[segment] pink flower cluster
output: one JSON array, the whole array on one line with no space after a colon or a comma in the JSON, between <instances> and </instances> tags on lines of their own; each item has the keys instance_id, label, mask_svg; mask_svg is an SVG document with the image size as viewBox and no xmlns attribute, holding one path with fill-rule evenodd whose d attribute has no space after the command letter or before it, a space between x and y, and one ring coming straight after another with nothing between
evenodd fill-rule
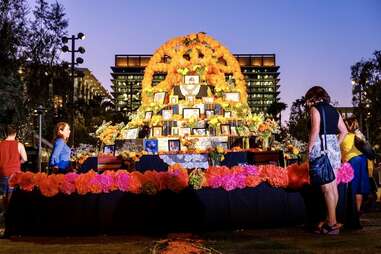
<instances>
[{"instance_id":1,"label":"pink flower cluster","mask_svg":"<svg viewBox=\"0 0 381 254\"><path fill-rule=\"evenodd\" d=\"M353 168L350 163L346 162L342 164L342 165L338 170L337 172L336 179L337 184L344 183L348 183L352 181L354 177L354 172Z\"/></svg>"},{"instance_id":2,"label":"pink flower cluster","mask_svg":"<svg viewBox=\"0 0 381 254\"><path fill-rule=\"evenodd\" d=\"M44 196L50 197L60 193L69 195L73 193L77 193L83 195L89 193L106 193L117 190L125 192L151 194L155 194L160 191L168 189L177 192L189 186L189 178L196 174L191 174L178 163L169 167L167 172L146 171L143 173L137 171L129 172L125 170L111 171L106 171L101 174L92 171L82 174L72 173L64 174L48 175L44 173L39 173L23 172L17 173L10 178L10 185L14 187L18 186L25 191L32 191L36 186ZM274 187L281 188L289 187L297 189L308 183L308 163L300 164L294 164L284 168L274 165L261 165L257 166L244 164L230 168L223 166L214 166L210 167L202 174L197 174L203 187L216 188L222 188L227 191L258 186L261 182L266 182ZM337 183L347 183L353 180L354 174L353 169L349 163L344 163L337 173Z\"/></svg>"}]
</instances>

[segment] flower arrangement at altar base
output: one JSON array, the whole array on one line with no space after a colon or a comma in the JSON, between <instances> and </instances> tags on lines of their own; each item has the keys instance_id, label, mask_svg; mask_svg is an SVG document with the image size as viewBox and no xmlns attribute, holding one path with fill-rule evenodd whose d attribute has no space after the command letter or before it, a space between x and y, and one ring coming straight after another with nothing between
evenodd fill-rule
<instances>
[{"instance_id":1,"label":"flower arrangement at altar base","mask_svg":"<svg viewBox=\"0 0 381 254\"><path fill-rule=\"evenodd\" d=\"M96 137L104 144L109 145L115 144L114 143L116 139L119 135L120 134L120 130L124 127L124 123L122 122L118 124L114 125L110 125L112 124L111 120L110 122L107 122L103 121L102 125L98 127L98 128L95 133Z\"/></svg>"},{"instance_id":2,"label":"flower arrangement at altar base","mask_svg":"<svg viewBox=\"0 0 381 254\"><path fill-rule=\"evenodd\" d=\"M189 185L193 187L193 189L197 189L195 190L201 189L206 183L205 184L206 179L203 170L199 168L192 170L190 174L189 175Z\"/></svg>"},{"instance_id":3,"label":"flower arrangement at altar base","mask_svg":"<svg viewBox=\"0 0 381 254\"><path fill-rule=\"evenodd\" d=\"M284 154L286 160L295 159L301 159L301 154L306 152L307 144L304 142L298 140L293 137L289 134L287 134L285 138L284 137L282 141L274 141L272 147L275 150L281 150L285 153Z\"/></svg>"},{"instance_id":4,"label":"flower arrangement at altar base","mask_svg":"<svg viewBox=\"0 0 381 254\"><path fill-rule=\"evenodd\" d=\"M9 182L11 187L18 187L25 191L31 191L35 188L38 188L43 196L51 197L61 193L69 195L75 193L82 195L89 193L108 193L116 190L138 194L147 194L152 195L166 189L176 192L178 192L190 186L196 189L202 188L222 188L227 191L236 189L251 188L255 187L264 182L276 188L290 188L297 189L309 183L308 168L308 163L301 164L293 164L285 168L274 165L259 165L259 166L243 164L229 168L225 166L211 166L205 171L196 169L188 174L188 171L179 164L171 165L166 172L146 171L143 173L137 171L129 172L125 170L111 171L106 171L101 174L92 171L82 174L73 173L63 174L54 174L50 175L43 173L19 172L11 176ZM344 163L337 173L337 183L346 183L351 182L354 176L353 169L349 163Z\"/></svg>"},{"instance_id":5,"label":"flower arrangement at altar base","mask_svg":"<svg viewBox=\"0 0 381 254\"><path fill-rule=\"evenodd\" d=\"M224 148L222 146L218 145L214 148L210 148L209 151L209 157L213 166L215 165L219 165L225 158L224 156L226 152Z\"/></svg>"},{"instance_id":6,"label":"flower arrangement at altar base","mask_svg":"<svg viewBox=\"0 0 381 254\"><path fill-rule=\"evenodd\" d=\"M72 150L71 157L71 161L74 162L79 165L82 165L87 158L91 156L95 156L97 155L97 151L96 150L92 145L88 144L80 144L79 146Z\"/></svg>"}]
</instances>

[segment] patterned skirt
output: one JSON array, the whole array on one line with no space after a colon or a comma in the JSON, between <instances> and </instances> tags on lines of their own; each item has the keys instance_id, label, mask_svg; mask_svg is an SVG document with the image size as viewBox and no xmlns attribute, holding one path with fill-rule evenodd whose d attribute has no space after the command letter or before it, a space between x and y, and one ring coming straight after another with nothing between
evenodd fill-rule
<instances>
[{"instance_id":1,"label":"patterned skirt","mask_svg":"<svg viewBox=\"0 0 381 254\"><path fill-rule=\"evenodd\" d=\"M327 143L328 157L336 176L337 171L341 166L341 152L339 143L337 137L337 135L331 134L327 135L326 134ZM323 146L324 144L324 135L321 136L316 140L308 157L312 160L321 156L321 140L323 140Z\"/></svg>"}]
</instances>

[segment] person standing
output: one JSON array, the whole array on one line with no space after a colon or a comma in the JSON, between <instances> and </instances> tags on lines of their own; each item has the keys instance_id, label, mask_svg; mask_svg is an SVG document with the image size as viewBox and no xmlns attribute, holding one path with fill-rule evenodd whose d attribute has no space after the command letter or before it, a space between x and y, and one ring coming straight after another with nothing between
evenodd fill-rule
<instances>
[{"instance_id":1,"label":"person standing","mask_svg":"<svg viewBox=\"0 0 381 254\"><path fill-rule=\"evenodd\" d=\"M324 133L322 116L323 112L325 117L327 147L329 160L335 174L336 174L341 165L341 153L339 144L341 143L347 133L347 129L341 116L337 111L330 103L330 97L323 87L318 86L314 86L307 91L305 98L311 120L311 126L308 145L309 159L311 161L321 156L321 141L324 145ZM337 223L336 216L336 209L338 201L338 192L336 180L320 186L320 188L323 194L327 210L327 216L326 221L321 221L318 227L319 232L325 234L338 234L340 230L341 225Z\"/></svg>"},{"instance_id":2,"label":"person standing","mask_svg":"<svg viewBox=\"0 0 381 254\"><path fill-rule=\"evenodd\" d=\"M358 127L358 121L354 118L346 119L346 123L349 131L341 145L342 156L344 162L349 162L354 170L354 178L352 181L352 188L355 194L356 206L357 213L360 215L361 207L363 199L363 196L369 194L370 190L369 178L367 164L367 157L360 151L356 148L355 143L355 137L357 136L360 138L365 138L359 130Z\"/></svg>"},{"instance_id":3,"label":"person standing","mask_svg":"<svg viewBox=\"0 0 381 254\"><path fill-rule=\"evenodd\" d=\"M17 130L15 126L11 125L6 127L6 133L7 137L2 141L0 143L0 191L1 201L6 211L9 201L11 197L12 192L12 188L9 187L9 178L15 173L21 171L21 164L27 161L27 156L25 148L23 144L19 142L16 138Z\"/></svg>"},{"instance_id":4,"label":"person standing","mask_svg":"<svg viewBox=\"0 0 381 254\"><path fill-rule=\"evenodd\" d=\"M70 161L71 151L70 147L66 144L68 139L70 135L70 127L68 123L64 122L60 122L56 124L55 134L56 138L55 139L53 149L49 161L49 165L53 170L53 172L60 173L67 173L70 169Z\"/></svg>"}]
</instances>

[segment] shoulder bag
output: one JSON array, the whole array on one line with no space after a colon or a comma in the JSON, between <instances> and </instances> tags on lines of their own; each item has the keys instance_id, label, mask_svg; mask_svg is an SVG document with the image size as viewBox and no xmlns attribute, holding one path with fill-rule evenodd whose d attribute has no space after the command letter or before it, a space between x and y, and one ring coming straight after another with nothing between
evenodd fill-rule
<instances>
[{"instance_id":1,"label":"shoulder bag","mask_svg":"<svg viewBox=\"0 0 381 254\"><path fill-rule=\"evenodd\" d=\"M323 145L323 141L320 136L321 142L321 156L309 161L309 168L310 182L314 185L324 185L329 183L335 180L335 175L332 167L328 157L326 131L325 112L323 106L322 108L323 129L324 131L324 147Z\"/></svg>"}]
</instances>

